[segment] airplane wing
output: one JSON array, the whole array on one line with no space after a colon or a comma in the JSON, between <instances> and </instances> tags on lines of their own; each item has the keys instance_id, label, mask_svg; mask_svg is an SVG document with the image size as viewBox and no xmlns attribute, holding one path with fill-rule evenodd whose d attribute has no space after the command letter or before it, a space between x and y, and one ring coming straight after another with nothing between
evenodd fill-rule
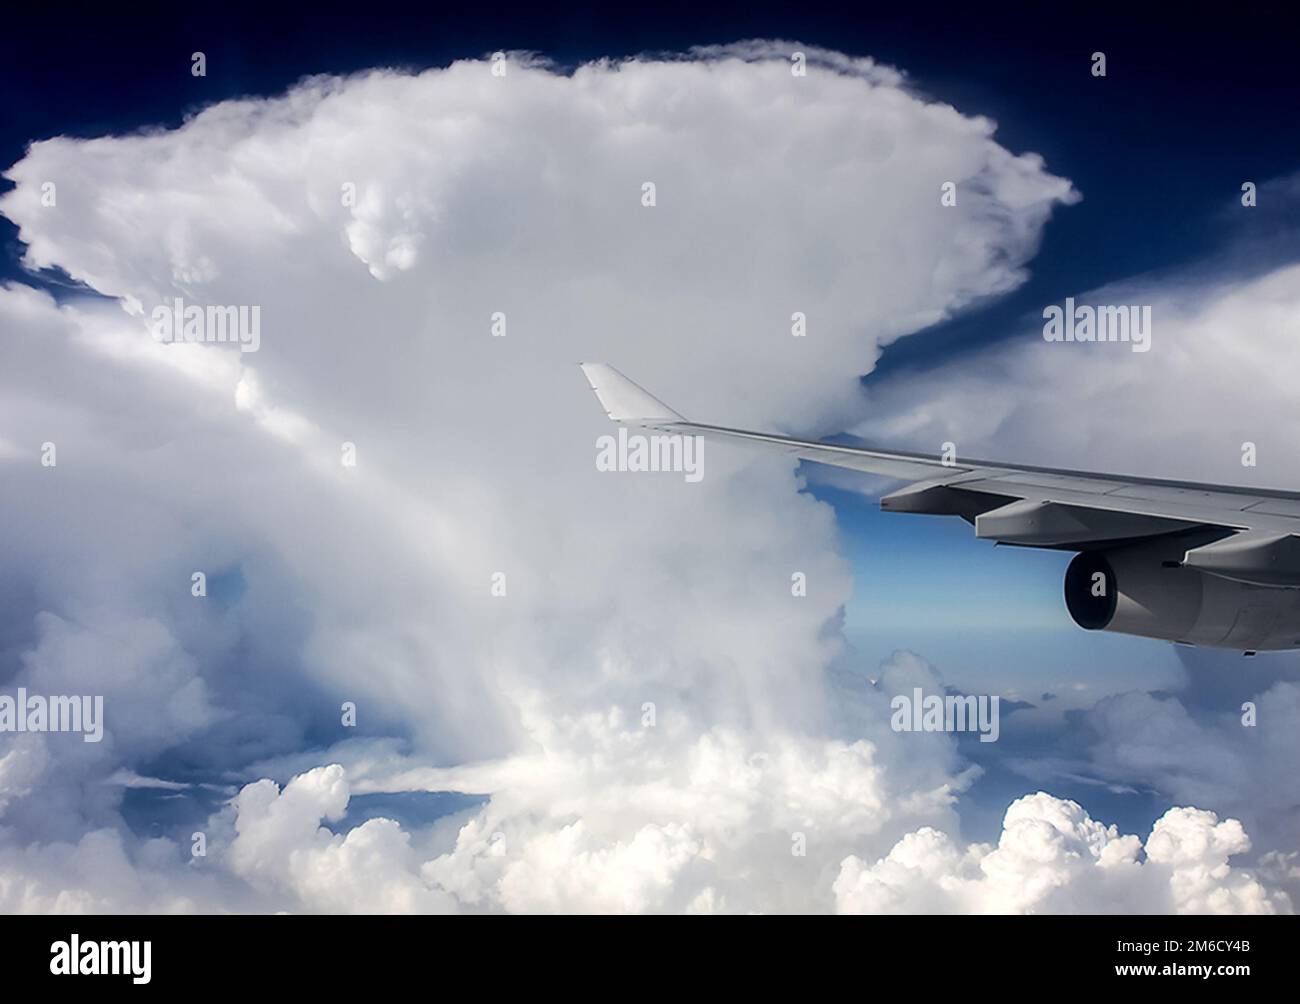
<instances>
[{"instance_id":1,"label":"airplane wing","mask_svg":"<svg viewBox=\"0 0 1300 1004\"><path fill-rule=\"evenodd\" d=\"M1175 481L960 458L948 463L940 457L908 452L824 443L689 421L607 364L585 363L580 366L608 416L615 422L680 435L694 435L778 451L802 459L911 483L880 498L882 510L958 516L975 525L975 536L1017 546L1091 550L1158 536L1187 535L1189 545L1181 564L1226 578L1266 586L1300 586L1300 492Z\"/></svg>"}]
</instances>

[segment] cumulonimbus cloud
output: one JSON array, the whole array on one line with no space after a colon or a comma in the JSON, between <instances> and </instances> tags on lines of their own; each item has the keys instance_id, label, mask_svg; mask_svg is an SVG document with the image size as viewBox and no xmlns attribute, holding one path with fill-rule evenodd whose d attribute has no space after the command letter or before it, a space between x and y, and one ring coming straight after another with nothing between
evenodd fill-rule
<instances>
[{"instance_id":1,"label":"cumulonimbus cloud","mask_svg":"<svg viewBox=\"0 0 1300 1004\"><path fill-rule=\"evenodd\" d=\"M0 290L5 546L6 686L36 681L108 694L108 735L100 747L0 736L0 904L10 909L833 910L845 858L872 859L922 827L955 834L954 802L972 776L946 738L892 734L880 696L844 691L838 613L850 586L829 508L800 493L793 463L711 451L705 480L598 473L593 441L608 428L572 363L603 358L633 373L690 415L833 432L859 415L858 382L882 344L1019 283L1052 208L1077 198L1069 183L995 143L993 123L914 94L897 73L868 61L813 51L807 76L792 75L789 46L760 43L684 56L592 63L564 73L532 61L465 61L440 70L307 79L282 97L222 102L168 131L33 143L0 207L19 226L29 266L58 267L102 296L61 302L19 285ZM259 348L154 341L149 315L177 299L259 308ZM359 793L430 788L488 795L485 805L427 829L344 818ZM158 840L124 838L124 793L131 778L160 777L195 808ZM215 813L196 800L203 783L240 790ZM205 835L206 855L191 859L191 830ZM208 596L191 595L193 572L208 575ZM39 464L42 443L57 445L57 466ZM957 205L940 204L943 183L956 184ZM806 316L807 337L791 337L793 315ZM806 575L807 595L791 595L793 573Z\"/></svg>"}]
</instances>

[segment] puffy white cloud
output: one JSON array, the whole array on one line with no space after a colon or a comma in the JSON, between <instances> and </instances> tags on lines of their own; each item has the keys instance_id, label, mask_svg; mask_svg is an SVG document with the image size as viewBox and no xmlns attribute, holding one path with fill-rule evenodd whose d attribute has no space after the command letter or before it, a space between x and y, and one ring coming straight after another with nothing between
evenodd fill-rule
<instances>
[{"instance_id":1,"label":"puffy white cloud","mask_svg":"<svg viewBox=\"0 0 1300 1004\"><path fill-rule=\"evenodd\" d=\"M1095 821L1077 804L1041 792L1018 799L1007 811L998 844L960 847L946 834L928 826L909 834L872 865L855 855L846 859L834 885L837 910L848 913L946 912L979 913L1129 912L1192 913L1290 913L1292 905L1287 895L1262 883L1251 871L1232 867L1228 858L1250 850L1250 842L1237 819L1219 820L1215 813L1189 808L1172 808L1156 821L1145 843Z\"/></svg>"},{"instance_id":2,"label":"puffy white cloud","mask_svg":"<svg viewBox=\"0 0 1300 1004\"><path fill-rule=\"evenodd\" d=\"M189 852L167 838L132 841L117 829L90 829L74 841L59 841L21 846L8 839L0 849L0 909L7 913L179 913L266 910L270 904L245 884L230 881L224 874L208 873L182 863Z\"/></svg>"},{"instance_id":3,"label":"puffy white cloud","mask_svg":"<svg viewBox=\"0 0 1300 1004\"><path fill-rule=\"evenodd\" d=\"M1300 685L1280 681L1251 697L1249 714L1236 704L1213 710L1190 709L1177 696L1130 693L1112 696L1098 703L1083 719L1089 738L1087 769L1102 778L1150 787L1181 803L1209 806L1242 819L1265 849L1290 850L1300 829L1300 780L1277 765L1293 762L1300 753L1300 740L1295 727L1300 720Z\"/></svg>"},{"instance_id":4,"label":"puffy white cloud","mask_svg":"<svg viewBox=\"0 0 1300 1004\"><path fill-rule=\"evenodd\" d=\"M513 911L724 910L733 912L827 908L830 876L843 856L864 843L880 847L920 819L954 821L950 808L965 782L946 773L943 753L926 759L930 787L895 780L879 749L869 741L822 740L787 734L756 735L718 728L697 736L662 735L658 728L626 727L612 714L603 721L581 723L538 752L503 764L371 778L362 787L492 790L493 800L458 834L454 848L426 866L426 873L472 906Z\"/></svg>"},{"instance_id":5,"label":"puffy white cloud","mask_svg":"<svg viewBox=\"0 0 1300 1004\"><path fill-rule=\"evenodd\" d=\"M329 912L446 912L452 900L427 887L418 877L411 839L393 819L373 818L341 835L320 825L322 820L338 821L347 807L349 792L342 767L331 765L300 774L281 790L271 781L264 780L245 786L233 802L235 837L228 849L230 870L255 886L264 883L285 888L303 908Z\"/></svg>"}]
</instances>

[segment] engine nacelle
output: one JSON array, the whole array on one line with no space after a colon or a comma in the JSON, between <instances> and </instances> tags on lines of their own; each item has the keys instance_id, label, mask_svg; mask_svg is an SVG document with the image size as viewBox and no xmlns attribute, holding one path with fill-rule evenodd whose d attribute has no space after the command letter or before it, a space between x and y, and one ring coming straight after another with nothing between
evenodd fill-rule
<instances>
[{"instance_id":1,"label":"engine nacelle","mask_svg":"<svg viewBox=\"0 0 1300 1004\"><path fill-rule=\"evenodd\" d=\"M1071 562L1065 576L1065 601L1071 616L1080 627L1199 645L1247 650L1272 650L1300 648L1300 589L1257 586L1214 575L1181 565L1189 543L1176 537L1110 549L1080 552Z\"/></svg>"}]
</instances>

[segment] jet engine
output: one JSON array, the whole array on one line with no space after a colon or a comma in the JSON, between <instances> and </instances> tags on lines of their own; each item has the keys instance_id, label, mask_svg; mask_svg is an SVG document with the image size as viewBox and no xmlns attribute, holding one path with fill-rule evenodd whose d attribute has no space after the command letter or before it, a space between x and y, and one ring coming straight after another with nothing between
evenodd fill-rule
<instances>
[{"instance_id":1,"label":"jet engine","mask_svg":"<svg viewBox=\"0 0 1300 1004\"><path fill-rule=\"evenodd\" d=\"M1176 536L1117 547L1079 552L1067 568L1064 585L1065 603L1074 622L1085 629L1108 631L1191 644L1242 649L1248 651L1300 648L1300 589L1258 585L1192 567L1197 543Z\"/></svg>"}]
</instances>

